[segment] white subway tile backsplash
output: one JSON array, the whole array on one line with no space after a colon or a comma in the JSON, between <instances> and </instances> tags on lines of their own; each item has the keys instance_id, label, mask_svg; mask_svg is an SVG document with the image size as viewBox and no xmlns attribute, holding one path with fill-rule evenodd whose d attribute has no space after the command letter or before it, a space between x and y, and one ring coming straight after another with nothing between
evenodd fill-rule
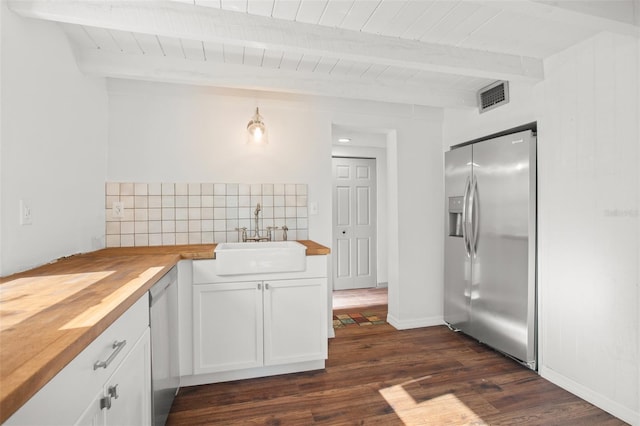
<instances>
[{"instance_id":1,"label":"white subway tile backsplash","mask_svg":"<svg viewBox=\"0 0 640 426\"><path fill-rule=\"evenodd\" d=\"M157 221L162 220L162 209L158 208L149 208L148 211L148 219L151 221Z\"/></svg>"},{"instance_id":2,"label":"white subway tile backsplash","mask_svg":"<svg viewBox=\"0 0 640 426\"><path fill-rule=\"evenodd\" d=\"M130 209L134 208L135 205L134 200L134 196L132 195L130 196L120 196L120 201L122 202L125 209Z\"/></svg>"},{"instance_id":3,"label":"white subway tile backsplash","mask_svg":"<svg viewBox=\"0 0 640 426\"><path fill-rule=\"evenodd\" d=\"M133 247L134 245L134 235L132 234L123 235L125 234L121 235L121 241L120 243L121 247Z\"/></svg>"},{"instance_id":4,"label":"white subway tile backsplash","mask_svg":"<svg viewBox=\"0 0 640 426\"><path fill-rule=\"evenodd\" d=\"M239 192L239 184L226 184L226 195L229 196L236 196L240 195Z\"/></svg>"},{"instance_id":5,"label":"white subway tile backsplash","mask_svg":"<svg viewBox=\"0 0 640 426\"><path fill-rule=\"evenodd\" d=\"M167 195L168 197L169 195L171 196L175 195L175 184L171 183L162 183L162 194L163 196Z\"/></svg>"},{"instance_id":6,"label":"white subway tile backsplash","mask_svg":"<svg viewBox=\"0 0 640 426\"><path fill-rule=\"evenodd\" d=\"M191 208L191 206L188 210L188 219L191 220L200 220L201 218L201 208L197 207L198 208Z\"/></svg>"},{"instance_id":7,"label":"white subway tile backsplash","mask_svg":"<svg viewBox=\"0 0 640 426\"><path fill-rule=\"evenodd\" d=\"M132 183L120 183L120 196L133 196L134 194L134 184Z\"/></svg>"},{"instance_id":8,"label":"white subway tile backsplash","mask_svg":"<svg viewBox=\"0 0 640 426\"><path fill-rule=\"evenodd\" d=\"M106 183L105 188L105 192L107 196L119 196L120 194L120 184L118 183Z\"/></svg>"},{"instance_id":9,"label":"white subway tile backsplash","mask_svg":"<svg viewBox=\"0 0 640 426\"><path fill-rule=\"evenodd\" d=\"M175 209L173 208L164 208L163 206L162 211L162 220L175 220Z\"/></svg>"},{"instance_id":10,"label":"white subway tile backsplash","mask_svg":"<svg viewBox=\"0 0 640 426\"><path fill-rule=\"evenodd\" d=\"M176 227L176 222L172 220L163 220L162 223L162 233L164 234L175 233Z\"/></svg>"},{"instance_id":11,"label":"white subway tile backsplash","mask_svg":"<svg viewBox=\"0 0 640 426\"><path fill-rule=\"evenodd\" d=\"M239 184L238 187L238 195L241 196L247 196L251 195L251 190L250 192L251 186L247 184Z\"/></svg>"},{"instance_id":12,"label":"white subway tile backsplash","mask_svg":"<svg viewBox=\"0 0 640 426\"><path fill-rule=\"evenodd\" d=\"M120 235L121 231L121 223L119 222L107 222L106 225L106 234L107 236L114 235Z\"/></svg>"},{"instance_id":13,"label":"white subway tile backsplash","mask_svg":"<svg viewBox=\"0 0 640 426\"><path fill-rule=\"evenodd\" d=\"M110 195L105 197L105 208L108 209L112 209L115 202L119 202L121 197L117 196Z\"/></svg>"},{"instance_id":14,"label":"white subway tile backsplash","mask_svg":"<svg viewBox=\"0 0 640 426\"><path fill-rule=\"evenodd\" d=\"M158 220L153 220L155 221L149 221L148 224L148 232L151 234L161 234L162 232L162 221Z\"/></svg>"},{"instance_id":15,"label":"white subway tile backsplash","mask_svg":"<svg viewBox=\"0 0 640 426\"><path fill-rule=\"evenodd\" d=\"M188 221L186 220L176 220L175 224L176 232L177 233L187 233L188 231Z\"/></svg>"},{"instance_id":16,"label":"white subway tile backsplash","mask_svg":"<svg viewBox=\"0 0 640 426\"><path fill-rule=\"evenodd\" d=\"M138 221L134 222L134 233L137 234L147 234L149 231L149 222L147 221Z\"/></svg>"},{"instance_id":17,"label":"white subway tile backsplash","mask_svg":"<svg viewBox=\"0 0 640 426\"><path fill-rule=\"evenodd\" d=\"M203 223L199 220L189 220L188 223L189 228L188 228L190 233L196 232L200 232L202 231L201 227L201 223Z\"/></svg>"},{"instance_id":18,"label":"white subway tile backsplash","mask_svg":"<svg viewBox=\"0 0 640 426\"><path fill-rule=\"evenodd\" d=\"M125 222L121 222L121 234L133 234L134 232L135 226L135 222L131 221L123 221Z\"/></svg>"},{"instance_id":19,"label":"white subway tile backsplash","mask_svg":"<svg viewBox=\"0 0 640 426\"><path fill-rule=\"evenodd\" d=\"M226 219L226 208L222 207L214 207L214 219Z\"/></svg>"},{"instance_id":20,"label":"white subway tile backsplash","mask_svg":"<svg viewBox=\"0 0 640 426\"><path fill-rule=\"evenodd\" d=\"M214 195L214 184L212 183L205 183L201 184L201 195L204 196L209 196Z\"/></svg>"},{"instance_id":21,"label":"white subway tile backsplash","mask_svg":"<svg viewBox=\"0 0 640 426\"><path fill-rule=\"evenodd\" d=\"M134 186L134 195L137 196L148 196L148 184L144 183L135 183Z\"/></svg>"},{"instance_id":22,"label":"white subway tile backsplash","mask_svg":"<svg viewBox=\"0 0 640 426\"><path fill-rule=\"evenodd\" d=\"M148 234L136 234L135 237L134 242L135 246L149 246L149 241Z\"/></svg>"},{"instance_id":23,"label":"white subway tile backsplash","mask_svg":"<svg viewBox=\"0 0 640 426\"><path fill-rule=\"evenodd\" d=\"M213 195L220 196L228 195L227 194L227 185L225 184L214 184L213 188Z\"/></svg>"},{"instance_id":24,"label":"white subway tile backsplash","mask_svg":"<svg viewBox=\"0 0 640 426\"><path fill-rule=\"evenodd\" d=\"M216 207L225 207L226 205L226 196L218 195L214 195L213 200L213 206Z\"/></svg>"},{"instance_id":25,"label":"white subway tile backsplash","mask_svg":"<svg viewBox=\"0 0 640 426\"><path fill-rule=\"evenodd\" d=\"M134 220L137 221L147 221L149 220L148 215L148 209L144 208L144 209L135 208L137 209L134 209Z\"/></svg>"},{"instance_id":26,"label":"white subway tile backsplash","mask_svg":"<svg viewBox=\"0 0 640 426\"><path fill-rule=\"evenodd\" d=\"M188 208L176 208L175 211L175 219L178 220L188 220Z\"/></svg>"},{"instance_id":27,"label":"white subway tile backsplash","mask_svg":"<svg viewBox=\"0 0 640 426\"><path fill-rule=\"evenodd\" d=\"M151 196L158 196L162 195L162 184L158 183L152 183L148 184L148 194Z\"/></svg>"},{"instance_id":28,"label":"white subway tile backsplash","mask_svg":"<svg viewBox=\"0 0 640 426\"><path fill-rule=\"evenodd\" d=\"M176 243L176 237L175 233L163 233L162 236L162 244L165 245L175 245Z\"/></svg>"},{"instance_id":29,"label":"white subway tile backsplash","mask_svg":"<svg viewBox=\"0 0 640 426\"><path fill-rule=\"evenodd\" d=\"M175 198L175 207L178 208L188 207L188 196L186 195L176 195Z\"/></svg>"},{"instance_id":30,"label":"white subway tile backsplash","mask_svg":"<svg viewBox=\"0 0 640 426\"><path fill-rule=\"evenodd\" d=\"M275 240L281 240L283 236L281 226L288 225L288 239L307 239L308 233L307 184L281 184L265 183L249 184L227 183L130 183L106 182L105 187L105 238L107 247L121 247L209 243L220 242L235 242L241 238L236 228L246 227L250 235L255 234L254 210L257 203L262 205L258 224L261 235L266 235L268 227L276 226L280 228L274 231ZM122 202L125 209L123 218L113 216L112 206L114 202Z\"/></svg>"},{"instance_id":31,"label":"white subway tile backsplash","mask_svg":"<svg viewBox=\"0 0 640 426\"><path fill-rule=\"evenodd\" d=\"M200 196L201 194L201 184L199 183L189 183L188 186L188 192L189 196Z\"/></svg>"},{"instance_id":32,"label":"white subway tile backsplash","mask_svg":"<svg viewBox=\"0 0 640 426\"><path fill-rule=\"evenodd\" d=\"M106 235L106 246L109 247L120 247L121 242L120 241L121 237L119 232L118 234L112 235Z\"/></svg>"},{"instance_id":33,"label":"white subway tile backsplash","mask_svg":"<svg viewBox=\"0 0 640 426\"><path fill-rule=\"evenodd\" d=\"M188 194L188 184L186 183L176 183L175 186L175 195L178 196L187 196Z\"/></svg>"},{"instance_id":34,"label":"white subway tile backsplash","mask_svg":"<svg viewBox=\"0 0 640 426\"><path fill-rule=\"evenodd\" d=\"M201 219L204 220L212 220L214 217L214 211L213 207L208 207L206 208L202 208L201 211Z\"/></svg>"},{"instance_id":35,"label":"white subway tile backsplash","mask_svg":"<svg viewBox=\"0 0 640 426\"><path fill-rule=\"evenodd\" d=\"M149 196L148 197L148 208L158 208L162 207L162 197L159 195L151 195Z\"/></svg>"},{"instance_id":36,"label":"white subway tile backsplash","mask_svg":"<svg viewBox=\"0 0 640 426\"><path fill-rule=\"evenodd\" d=\"M296 195L296 185L294 184L285 184L285 195Z\"/></svg>"}]
</instances>

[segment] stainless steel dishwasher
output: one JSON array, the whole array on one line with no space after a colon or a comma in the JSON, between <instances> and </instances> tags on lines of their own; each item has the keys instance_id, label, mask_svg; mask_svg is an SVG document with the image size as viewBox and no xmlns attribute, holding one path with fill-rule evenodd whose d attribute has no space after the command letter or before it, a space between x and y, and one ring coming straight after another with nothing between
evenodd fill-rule
<instances>
[{"instance_id":1,"label":"stainless steel dishwasher","mask_svg":"<svg viewBox=\"0 0 640 426\"><path fill-rule=\"evenodd\" d=\"M150 301L151 353L152 387L153 401L152 399L153 421L156 426L165 424L174 399L179 387L178 304L177 267L174 267L153 286L149 292Z\"/></svg>"}]
</instances>

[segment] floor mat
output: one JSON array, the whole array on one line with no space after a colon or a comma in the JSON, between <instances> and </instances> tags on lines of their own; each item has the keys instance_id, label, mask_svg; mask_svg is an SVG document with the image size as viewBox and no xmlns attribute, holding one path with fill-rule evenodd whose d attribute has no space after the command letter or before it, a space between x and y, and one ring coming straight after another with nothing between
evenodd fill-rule
<instances>
[{"instance_id":1,"label":"floor mat","mask_svg":"<svg viewBox=\"0 0 640 426\"><path fill-rule=\"evenodd\" d=\"M333 328L340 328L354 326L370 326L375 325L386 324L386 321L378 316L376 313L370 312L365 312L361 313L338 314L333 316Z\"/></svg>"}]
</instances>

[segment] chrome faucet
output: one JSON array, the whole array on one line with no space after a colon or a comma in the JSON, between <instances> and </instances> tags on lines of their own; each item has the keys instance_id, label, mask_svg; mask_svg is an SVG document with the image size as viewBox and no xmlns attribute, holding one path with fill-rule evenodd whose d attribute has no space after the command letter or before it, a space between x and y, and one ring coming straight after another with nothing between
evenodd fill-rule
<instances>
[{"instance_id":1,"label":"chrome faucet","mask_svg":"<svg viewBox=\"0 0 640 426\"><path fill-rule=\"evenodd\" d=\"M249 241L253 241L257 242L261 241L265 241L269 239L268 237L261 237L259 233L259 214L262 209L260 203L257 203L257 204L256 208L254 212L255 220L255 225L254 236L252 237L247 237L246 240Z\"/></svg>"}]
</instances>

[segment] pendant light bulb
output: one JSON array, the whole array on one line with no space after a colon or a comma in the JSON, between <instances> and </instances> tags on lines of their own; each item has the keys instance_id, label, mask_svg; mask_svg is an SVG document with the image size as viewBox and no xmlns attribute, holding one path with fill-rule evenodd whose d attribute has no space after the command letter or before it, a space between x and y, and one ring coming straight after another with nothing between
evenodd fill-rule
<instances>
[{"instance_id":1,"label":"pendant light bulb","mask_svg":"<svg viewBox=\"0 0 640 426\"><path fill-rule=\"evenodd\" d=\"M266 127L259 112L257 107L255 114L249 122L247 126L248 136L248 142L255 144L266 144L267 142Z\"/></svg>"}]
</instances>

